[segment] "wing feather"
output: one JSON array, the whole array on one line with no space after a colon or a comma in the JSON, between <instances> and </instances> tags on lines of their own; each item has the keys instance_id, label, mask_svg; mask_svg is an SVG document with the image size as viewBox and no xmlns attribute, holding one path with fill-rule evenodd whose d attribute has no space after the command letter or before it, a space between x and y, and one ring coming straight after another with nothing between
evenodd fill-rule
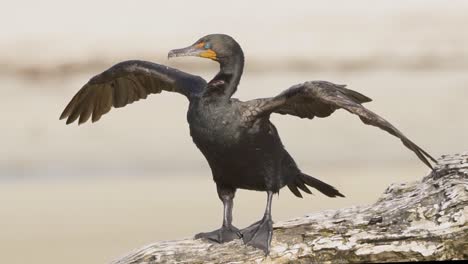
<instances>
[{"instance_id":1,"label":"wing feather","mask_svg":"<svg viewBox=\"0 0 468 264\"><path fill-rule=\"evenodd\" d=\"M141 99L146 99L149 94L157 94L163 91L176 92L185 95L189 100L193 97L198 95L206 87L206 81L200 77L193 75L165 66L145 61L125 61L117 64L102 73L95 76L88 81L76 94L62 112L60 119L67 119L66 123L69 124L77 120L79 124L85 123L92 116L92 122L96 122L113 107L118 108L125 106Z\"/></svg>"},{"instance_id":2,"label":"wing feather","mask_svg":"<svg viewBox=\"0 0 468 264\"><path fill-rule=\"evenodd\" d=\"M99 120L101 115L101 111L100 108L102 107L103 103L103 95L106 91L106 90L105 86L104 88L97 91L96 94L95 103L93 108L92 121L93 123ZM111 94L110 96L112 96Z\"/></svg>"},{"instance_id":3,"label":"wing feather","mask_svg":"<svg viewBox=\"0 0 468 264\"><path fill-rule=\"evenodd\" d=\"M85 122L89 119L93 112L94 107L93 107L95 99L95 97L91 97L89 102L85 104L82 104L82 109L81 114L79 118L78 124L81 124Z\"/></svg>"},{"instance_id":4,"label":"wing feather","mask_svg":"<svg viewBox=\"0 0 468 264\"><path fill-rule=\"evenodd\" d=\"M377 127L399 138L406 147L414 152L422 162L432 169L433 168L429 160L438 163L435 159L425 151L414 143L391 124L383 118L361 105L372 100L371 99L355 91L348 89L343 85L337 85L329 82L321 81L313 81L293 86L275 97L250 101L256 108L260 109L257 115L262 116L274 113L284 114L297 116L303 118L325 117L329 116L338 109L344 109L353 114L357 115L363 123Z\"/></svg>"}]
</instances>

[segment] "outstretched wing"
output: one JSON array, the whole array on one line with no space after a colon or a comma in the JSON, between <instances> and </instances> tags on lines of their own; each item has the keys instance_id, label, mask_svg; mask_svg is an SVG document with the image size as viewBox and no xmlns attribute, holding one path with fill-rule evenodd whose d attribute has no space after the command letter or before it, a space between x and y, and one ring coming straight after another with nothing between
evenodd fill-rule
<instances>
[{"instance_id":1,"label":"outstretched wing","mask_svg":"<svg viewBox=\"0 0 468 264\"><path fill-rule=\"evenodd\" d=\"M415 153L419 159L432 169L432 166L428 159L437 162L434 158L410 140L402 133L386 120L362 106L362 103L370 102L371 99L353 90L346 89L344 85L337 85L329 82L321 81L313 81L293 86L275 97L271 98L253 100L251 102L257 110L258 115L274 113L293 115L303 118L325 117L329 116L336 110L342 108L353 114L358 115L361 120L366 124L378 127L401 139L404 145Z\"/></svg>"},{"instance_id":2,"label":"outstretched wing","mask_svg":"<svg viewBox=\"0 0 468 264\"><path fill-rule=\"evenodd\" d=\"M68 118L66 123L70 124L79 118L78 124L86 122L92 115L92 122L96 122L105 114L110 111L112 106L118 108L142 99L146 99L147 95L160 93L162 91L176 92L184 95L189 99L203 90L206 85L206 81L201 77L189 74L166 66L144 61L133 60L118 63L102 73L91 78L78 92L72 99L61 115L60 119Z\"/></svg>"}]
</instances>

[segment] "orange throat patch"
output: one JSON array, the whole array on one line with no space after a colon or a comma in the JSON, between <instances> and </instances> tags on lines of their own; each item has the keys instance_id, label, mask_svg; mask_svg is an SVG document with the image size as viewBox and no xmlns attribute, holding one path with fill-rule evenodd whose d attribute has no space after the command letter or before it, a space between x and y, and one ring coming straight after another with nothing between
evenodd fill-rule
<instances>
[{"instance_id":1,"label":"orange throat patch","mask_svg":"<svg viewBox=\"0 0 468 264\"><path fill-rule=\"evenodd\" d=\"M212 59L213 60L217 60L216 51L215 53L212 49L208 49L200 53L200 57Z\"/></svg>"}]
</instances>

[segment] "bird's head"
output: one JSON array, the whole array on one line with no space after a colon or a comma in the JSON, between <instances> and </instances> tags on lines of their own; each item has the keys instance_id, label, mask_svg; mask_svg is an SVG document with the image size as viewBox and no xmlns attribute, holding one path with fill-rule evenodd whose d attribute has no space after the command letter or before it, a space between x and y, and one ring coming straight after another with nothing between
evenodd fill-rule
<instances>
[{"instance_id":1,"label":"bird's head","mask_svg":"<svg viewBox=\"0 0 468 264\"><path fill-rule=\"evenodd\" d=\"M222 63L224 60L228 60L238 54L242 55L242 51L238 43L231 37L227 35L223 34L213 34L202 37L198 40L192 45L188 47L180 49L176 49L172 50L168 53L168 58L183 56L194 56L211 59Z\"/></svg>"}]
</instances>

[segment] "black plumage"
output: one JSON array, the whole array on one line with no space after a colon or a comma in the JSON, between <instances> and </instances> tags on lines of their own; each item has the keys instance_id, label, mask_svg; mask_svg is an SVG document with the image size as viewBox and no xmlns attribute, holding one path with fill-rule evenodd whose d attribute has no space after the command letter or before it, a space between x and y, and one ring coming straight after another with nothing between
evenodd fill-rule
<instances>
[{"instance_id":1,"label":"black plumage","mask_svg":"<svg viewBox=\"0 0 468 264\"><path fill-rule=\"evenodd\" d=\"M242 49L236 41L228 35L214 34L202 38L189 47L171 51L168 57L187 56L197 56L214 60L220 64L220 72L208 83L201 78L166 66L144 61L127 61L119 63L91 79L73 98L61 115L60 119L67 118L67 125L77 120L79 124L86 122L91 116L93 122L97 121L113 107L118 108L147 97L147 95L164 91L180 93L188 98L189 106L187 117L193 141L205 156L210 166L219 196L224 206L224 220L221 228L211 232L197 234L196 238L204 238L221 243L241 237L245 243L261 249L268 253L272 235L271 202L272 195L286 185L297 197L302 197L301 191L311 193L308 187L312 187L330 197L344 196L333 187L313 177L302 173L292 158L283 146L275 126L270 122L270 115L274 113L296 116L302 118L327 117L340 108L358 116L364 123L378 127L399 138L405 146L414 152L423 163L432 168L430 161L436 162L431 156L415 144L384 119L362 106L371 99L344 86L322 81L313 81L293 86L275 97L258 99L245 102L232 98L237 88L243 71L244 59ZM261 220L242 230L238 229L232 225L232 209L235 192L238 188L267 192L268 196L265 214Z\"/></svg>"}]
</instances>

